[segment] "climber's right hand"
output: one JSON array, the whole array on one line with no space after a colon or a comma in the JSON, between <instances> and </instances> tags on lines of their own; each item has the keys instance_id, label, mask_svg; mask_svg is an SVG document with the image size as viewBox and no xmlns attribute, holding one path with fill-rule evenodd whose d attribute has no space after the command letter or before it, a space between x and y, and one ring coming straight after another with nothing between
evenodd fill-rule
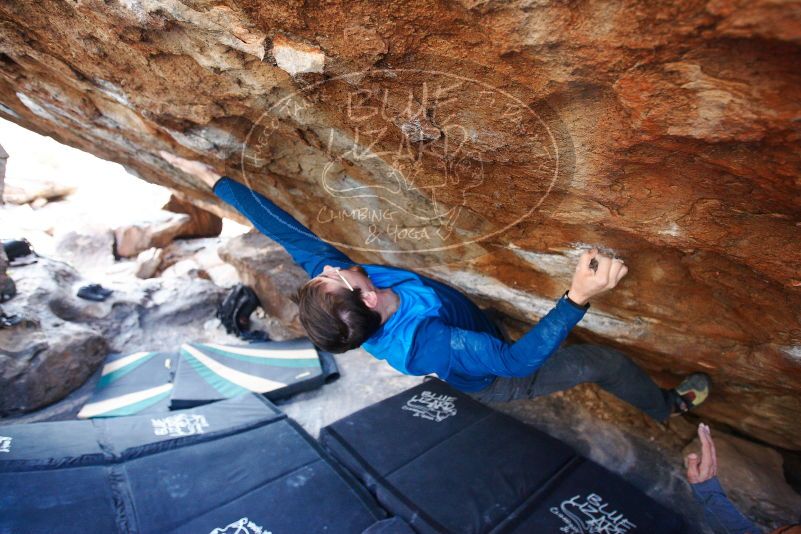
<instances>
[{"instance_id":1,"label":"climber's right hand","mask_svg":"<svg viewBox=\"0 0 801 534\"><path fill-rule=\"evenodd\" d=\"M214 184L219 180L220 176L213 168L199 161L186 159L175 155L165 151L160 151L160 155L173 166L195 177L208 187L213 188Z\"/></svg>"},{"instance_id":2,"label":"climber's right hand","mask_svg":"<svg viewBox=\"0 0 801 534\"><path fill-rule=\"evenodd\" d=\"M622 259L617 258L613 259L600 253L595 247L581 255L568 293L569 299L583 306L593 297L614 288L621 279L627 274L628 270ZM594 269L593 260L598 262Z\"/></svg>"}]
</instances>

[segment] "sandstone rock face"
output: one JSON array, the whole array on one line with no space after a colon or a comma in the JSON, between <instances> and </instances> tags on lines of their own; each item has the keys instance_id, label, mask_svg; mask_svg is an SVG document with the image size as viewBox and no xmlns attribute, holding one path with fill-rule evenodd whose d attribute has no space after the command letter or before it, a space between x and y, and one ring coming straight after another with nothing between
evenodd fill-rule
<instances>
[{"instance_id":1,"label":"sandstone rock face","mask_svg":"<svg viewBox=\"0 0 801 534\"><path fill-rule=\"evenodd\" d=\"M165 185L218 214L231 214L194 175L177 170L161 153L202 162L255 188L357 260L423 268L520 321L535 322L565 289L580 245L601 243L624 256L631 272L617 290L597 300L576 333L586 339L612 343L626 350L664 384L674 384L682 374L702 369L714 378L714 397L700 413L763 441L801 450L797 422L801 413L801 130L801 4L728 0L697 2L532 3L523 1L397 2L332 2L312 7L293 2L130 2L10 0L0 5L0 116L123 165L145 180Z\"/></svg>"}]
</instances>

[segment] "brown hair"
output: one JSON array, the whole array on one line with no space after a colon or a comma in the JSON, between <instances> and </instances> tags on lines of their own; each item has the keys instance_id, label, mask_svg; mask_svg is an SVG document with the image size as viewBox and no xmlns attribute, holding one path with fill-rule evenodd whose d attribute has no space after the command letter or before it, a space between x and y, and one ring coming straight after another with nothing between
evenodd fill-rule
<instances>
[{"instance_id":1,"label":"brown hair","mask_svg":"<svg viewBox=\"0 0 801 534\"><path fill-rule=\"evenodd\" d=\"M353 292L344 287L338 287L332 290L326 291L326 286L317 279L312 279L299 289L297 296L300 321L312 342L320 349L334 353L341 353L358 347L377 331L381 325L381 317L379 313L371 309L363 302L361 288L355 288Z\"/></svg>"}]
</instances>

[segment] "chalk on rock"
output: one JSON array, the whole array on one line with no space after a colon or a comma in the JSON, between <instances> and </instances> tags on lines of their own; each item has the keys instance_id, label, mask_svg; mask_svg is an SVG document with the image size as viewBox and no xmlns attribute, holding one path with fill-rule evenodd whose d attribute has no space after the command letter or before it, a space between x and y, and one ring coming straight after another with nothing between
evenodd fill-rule
<instances>
[{"instance_id":1,"label":"chalk on rock","mask_svg":"<svg viewBox=\"0 0 801 534\"><path fill-rule=\"evenodd\" d=\"M442 131L434 125L425 117L415 117L398 125L404 136L408 138L410 142L421 142L437 140L441 137Z\"/></svg>"},{"instance_id":2,"label":"chalk on rock","mask_svg":"<svg viewBox=\"0 0 801 534\"><path fill-rule=\"evenodd\" d=\"M276 60L278 67L284 70L293 76L301 73L322 73L325 62L325 56L320 49L303 43L292 41L278 34L273 40L273 44L272 53Z\"/></svg>"}]
</instances>

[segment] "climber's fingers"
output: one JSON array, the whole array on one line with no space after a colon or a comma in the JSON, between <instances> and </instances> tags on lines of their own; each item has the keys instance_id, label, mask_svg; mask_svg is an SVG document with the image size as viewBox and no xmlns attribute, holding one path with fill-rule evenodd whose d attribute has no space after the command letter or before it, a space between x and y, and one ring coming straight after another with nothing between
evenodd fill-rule
<instances>
[{"instance_id":1,"label":"climber's fingers","mask_svg":"<svg viewBox=\"0 0 801 534\"><path fill-rule=\"evenodd\" d=\"M609 283L609 276L611 268L613 263L611 258L600 253L596 258L598 265L595 276L599 281L599 283L605 286Z\"/></svg>"},{"instance_id":2,"label":"climber's fingers","mask_svg":"<svg viewBox=\"0 0 801 534\"><path fill-rule=\"evenodd\" d=\"M628 267L624 264L621 269L618 275L618 282L624 277L625 277L628 272Z\"/></svg>"},{"instance_id":3,"label":"climber's fingers","mask_svg":"<svg viewBox=\"0 0 801 534\"><path fill-rule=\"evenodd\" d=\"M693 484L700 482L699 463L699 459L697 455L692 453L685 457L684 463L686 468L686 472L688 481Z\"/></svg>"},{"instance_id":4,"label":"climber's fingers","mask_svg":"<svg viewBox=\"0 0 801 534\"><path fill-rule=\"evenodd\" d=\"M711 430L708 425L704 425L706 435L710 446L711 452L711 462L712 476L717 476L717 463L716 448L714 442L711 437Z\"/></svg>"},{"instance_id":5,"label":"climber's fingers","mask_svg":"<svg viewBox=\"0 0 801 534\"><path fill-rule=\"evenodd\" d=\"M703 480L706 480L715 476L717 468L716 463L716 456L710 432L709 427L702 423L700 423L698 431L699 439L701 443L702 452L699 470Z\"/></svg>"},{"instance_id":6,"label":"climber's fingers","mask_svg":"<svg viewBox=\"0 0 801 534\"><path fill-rule=\"evenodd\" d=\"M581 256L576 267L575 272L578 275L585 276L591 276L596 273L592 265L592 260L598 256L598 252L597 248L592 248L592 249L585 251Z\"/></svg>"},{"instance_id":7,"label":"climber's fingers","mask_svg":"<svg viewBox=\"0 0 801 534\"><path fill-rule=\"evenodd\" d=\"M609 273L609 278L607 286L608 289L611 289L615 287L620 279L625 275L624 268L627 273L627 269L622 259L613 259L611 265Z\"/></svg>"}]
</instances>

